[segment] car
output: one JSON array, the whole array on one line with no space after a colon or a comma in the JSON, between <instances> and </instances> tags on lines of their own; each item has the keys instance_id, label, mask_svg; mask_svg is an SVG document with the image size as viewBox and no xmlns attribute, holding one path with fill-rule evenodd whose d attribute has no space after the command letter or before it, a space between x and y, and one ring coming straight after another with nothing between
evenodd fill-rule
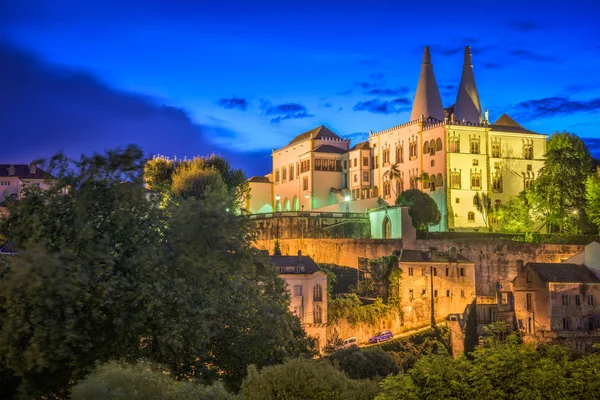
<instances>
[{"instance_id":1,"label":"car","mask_svg":"<svg viewBox=\"0 0 600 400\"><path fill-rule=\"evenodd\" d=\"M345 349L347 348L351 348L358 347L357 337L351 337L351 338L345 339L342 346L341 347Z\"/></svg>"},{"instance_id":2,"label":"car","mask_svg":"<svg viewBox=\"0 0 600 400\"><path fill-rule=\"evenodd\" d=\"M385 330L378 333L374 336L370 338L369 339L369 343L376 343L389 340L393 338L393 333L389 330Z\"/></svg>"}]
</instances>

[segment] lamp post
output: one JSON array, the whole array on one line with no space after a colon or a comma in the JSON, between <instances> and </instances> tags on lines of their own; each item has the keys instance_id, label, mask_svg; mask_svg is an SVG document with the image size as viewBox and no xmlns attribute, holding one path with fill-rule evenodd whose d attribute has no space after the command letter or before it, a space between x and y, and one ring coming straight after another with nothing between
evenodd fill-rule
<instances>
[{"instance_id":1,"label":"lamp post","mask_svg":"<svg viewBox=\"0 0 600 400\"><path fill-rule=\"evenodd\" d=\"M277 255L281 255L281 252L279 244L279 231L280 217L279 210L275 210L277 211L276 216L277 220L276 231L276 236L274 248L274 254ZM277 208L277 204L279 204L280 196L278 193L275 198L277 202L276 204L276 208Z\"/></svg>"},{"instance_id":2,"label":"lamp post","mask_svg":"<svg viewBox=\"0 0 600 400\"><path fill-rule=\"evenodd\" d=\"M351 199L352 198L348 195L346 195L344 199L346 204L345 211L347 213L349 213L350 212L349 203Z\"/></svg>"}]
</instances>

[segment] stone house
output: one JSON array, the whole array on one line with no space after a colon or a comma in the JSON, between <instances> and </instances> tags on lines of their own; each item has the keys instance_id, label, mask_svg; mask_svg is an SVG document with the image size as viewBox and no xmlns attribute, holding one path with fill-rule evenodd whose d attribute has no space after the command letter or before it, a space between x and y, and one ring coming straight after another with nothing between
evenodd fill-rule
<instances>
[{"instance_id":1,"label":"stone house","mask_svg":"<svg viewBox=\"0 0 600 400\"><path fill-rule=\"evenodd\" d=\"M437 321L445 319L449 314L462 314L475 297L475 263L458 254L455 248L451 248L447 251L425 250L416 250L402 249L399 258L399 265L402 271L402 276L400 286L405 326L421 326L431 322L431 307L433 298L434 317Z\"/></svg>"},{"instance_id":2,"label":"stone house","mask_svg":"<svg viewBox=\"0 0 600 400\"><path fill-rule=\"evenodd\" d=\"M289 294L291 298L290 311L298 317L304 329L308 335L316 339L317 349L321 350L326 345L327 337L326 331L328 298L327 291L327 276L309 256L303 256L299 250L298 256L288 256L276 255L270 256L270 261L278 270L280 277L286 281Z\"/></svg>"},{"instance_id":3,"label":"stone house","mask_svg":"<svg viewBox=\"0 0 600 400\"><path fill-rule=\"evenodd\" d=\"M31 165L21 164L0 164L0 202L10 197L20 198L23 192L26 187L38 187L44 190L50 187L49 181L55 178L32 163Z\"/></svg>"},{"instance_id":4,"label":"stone house","mask_svg":"<svg viewBox=\"0 0 600 400\"><path fill-rule=\"evenodd\" d=\"M505 301L514 303L515 315L517 326L525 335L526 339L538 341L554 341L558 340L580 351L588 351L592 344L600 341L600 279L585 265L569 263L527 263L518 273L512 282L512 291L514 298L507 297Z\"/></svg>"}]
</instances>

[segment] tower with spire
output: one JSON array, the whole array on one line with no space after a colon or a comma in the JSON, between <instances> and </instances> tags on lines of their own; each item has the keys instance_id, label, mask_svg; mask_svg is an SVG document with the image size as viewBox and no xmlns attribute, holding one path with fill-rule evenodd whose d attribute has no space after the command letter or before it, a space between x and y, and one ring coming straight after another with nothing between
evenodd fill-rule
<instances>
[{"instance_id":1,"label":"tower with spire","mask_svg":"<svg viewBox=\"0 0 600 400\"><path fill-rule=\"evenodd\" d=\"M478 92L474 77L471 50L470 46L465 47L463 70L460 83L457 94L456 101L454 108L454 119L457 121L462 121L474 123L480 123L482 119L482 111Z\"/></svg>"},{"instance_id":2,"label":"tower with spire","mask_svg":"<svg viewBox=\"0 0 600 400\"><path fill-rule=\"evenodd\" d=\"M411 121L417 120L424 116L425 118L432 117L442 121L444 120L444 111L441 98L434 74L431 58L429 46L425 46L420 76L413 104L411 116Z\"/></svg>"}]
</instances>

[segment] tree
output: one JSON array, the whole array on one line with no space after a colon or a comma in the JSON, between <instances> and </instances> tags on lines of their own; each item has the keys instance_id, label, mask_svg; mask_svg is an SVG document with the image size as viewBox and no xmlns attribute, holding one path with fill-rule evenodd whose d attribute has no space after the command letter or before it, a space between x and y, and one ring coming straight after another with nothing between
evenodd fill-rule
<instances>
[{"instance_id":1,"label":"tree","mask_svg":"<svg viewBox=\"0 0 600 400\"><path fill-rule=\"evenodd\" d=\"M592 166L592 159L586 145L579 137L574 134L563 132L554 134L548 139L546 158L544 165L540 170L537 178L533 183L530 195L531 202L540 214L545 222L552 226L558 227L560 233L565 233L565 226L572 232L578 232L576 219L582 217L581 212L584 208L586 203L585 183Z\"/></svg>"},{"instance_id":2,"label":"tree","mask_svg":"<svg viewBox=\"0 0 600 400\"><path fill-rule=\"evenodd\" d=\"M586 197L587 203L586 208L586 212L591 222L595 224L600 229L600 178L596 175L589 175L586 181Z\"/></svg>"},{"instance_id":3,"label":"tree","mask_svg":"<svg viewBox=\"0 0 600 400\"><path fill-rule=\"evenodd\" d=\"M400 165L399 163L395 163L384 174L384 179L387 178L391 183L392 179L397 181L401 179L403 175L401 169ZM394 188L391 189L394 191L395 195L399 195Z\"/></svg>"},{"instance_id":4,"label":"tree","mask_svg":"<svg viewBox=\"0 0 600 400\"><path fill-rule=\"evenodd\" d=\"M464 352L466 356L470 357L470 355L474 350L479 341L479 337L477 333L477 328L478 324L477 319L477 308L476 299L474 299L471 304L468 311L465 329L464 346Z\"/></svg>"},{"instance_id":5,"label":"tree","mask_svg":"<svg viewBox=\"0 0 600 400\"><path fill-rule=\"evenodd\" d=\"M492 201L491 197L489 197L487 193L483 193L477 192L476 197L476 208L478 212L482 215L486 227L489 227L489 219L491 215L495 212L495 210L492 205Z\"/></svg>"},{"instance_id":6,"label":"tree","mask_svg":"<svg viewBox=\"0 0 600 400\"><path fill-rule=\"evenodd\" d=\"M364 381L351 379L342 372L336 369L329 362L311 360L299 358L290 360L283 364L264 368L259 372L253 365L249 368L248 375L241 388L240 395L244 400L283 399L295 400L314 399L343 399L370 400L374 398L379 391L376 382L365 380Z\"/></svg>"},{"instance_id":7,"label":"tree","mask_svg":"<svg viewBox=\"0 0 600 400\"><path fill-rule=\"evenodd\" d=\"M515 233L530 232L532 229L532 225L531 208L527 197L527 193L524 191L518 195L510 198L508 202L500 206L497 211L499 220L501 224L501 230L510 233Z\"/></svg>"},{"instance_id":8,"label":"tree","mask_svg":"<svg viewBox=\"0 0 600 400\"><path fill-rule=\"evenodd\" d=\"M400 369L396 360L388 353L378 347L363 349L355 348L342 349L329 356L329 361L353 379L371 379L379 377L384 377L389 375L398 373Z\"/></svg>"},{"instance_id":9,"label":"tree","mask_svg":"<svg viewBox=\"0 0 600 400\"><path fill-rule=\"evenodd\" d=\"M420 231L428 231L429 226L439 224L441 220L441 215L438 207L434 200L427 194L417 189L412 189L403 192L398 197L396 201L396 205L400 205L409 206L409 214L412 219L413 226Z\"/></svg>"}]
</instances>

